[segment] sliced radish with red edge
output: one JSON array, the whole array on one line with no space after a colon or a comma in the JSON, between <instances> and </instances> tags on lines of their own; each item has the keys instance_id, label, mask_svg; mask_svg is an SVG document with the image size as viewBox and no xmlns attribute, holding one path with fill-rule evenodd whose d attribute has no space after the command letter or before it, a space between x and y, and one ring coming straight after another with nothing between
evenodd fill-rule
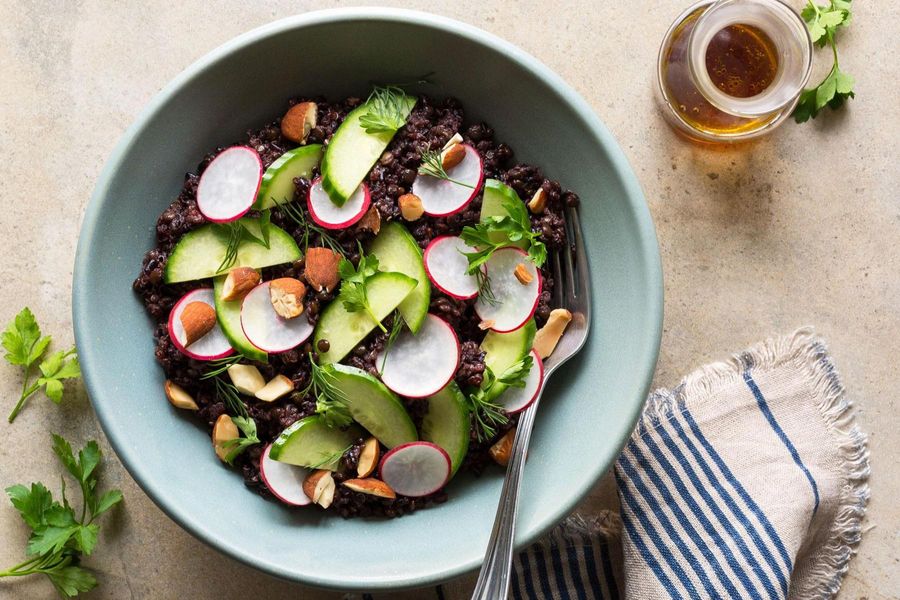
<instances>
[{"instance_id":1,"label":"sliced radish with red edge","mask_svg":"<svg viewBox=\"0 0 900 600\"><path fill-rule=\"evenodd\" d=\"M201 288L187 293L174 305L169 315L168 328L170 338L178 350L187 356L196 360L207 361L225 357L235 352L217 322L212 330L189 346L185 346L186 336L181 319L181 315L185 307L192 302L202 302L207 304L215 310L214 293L211 288Z\"/></svg>"},{"instance_id":2,"label":"sliced radish with red edge","mask_svg":"<svg viewBox=\"0 0 900 600\"><path fill-rule=\"evenodd\" d=\"M434 285L442 292L454 298L463 300L474 298L478 293L478 277L466 273L468 266L468 260L463 253L471 253L477 250L468 245L460 238L456 236L443 236L434 239L428 246L424 252L424 265L429 278Z\"/></svg>"},{"instance_id":3,"label":"sliced radish with red edge","mask_svg":"<svg viewBox=\"0 0 900 600\"><path fill-rule=\"evenodd\" d=\"M238 219L248 212L256 200L263 174L263 164L258 154L254 149L244 146L235 146L227 149L216 156L203 172L200 178L196 195L198 208L205 218L213 222L228 222Z\"/></svg>"},{"instance_id":4,"label":"sliced radish with red edge","mask_svg":"<svg viewBox=\"0 0 900 600\"><path fill-rule=\"evenodd\" d=\"M371 204L370 193L367 185L363 182L342 206L337 206L330 198L324 190L321 183L321 177L312 182L309 190L307 203L311 218L322 227L329 229L341 229L349 227L359 221L364 215Z\"/></svg>"},{"instance_id":5,"label":"sliced radish with red edge","mask_svg":"<svg viewBox=\"0 0 900 600\"><path fill-rule=\"evenodd\" d=\"M385 385L393 391L406 397L417 398L429 396L441 390L453 377L458 367L460 351L457 337L451 326L447 322L433 314L428 314L419 331L415 335L406 329L399 335L385 356L383 351L376 359L376 367L381 369L381 378Z\"/></svg>"},{"instance_id":6,"label":"sliced radish with red edge","mask_svg":"<svg viewBox=\"0 0 900 600\"><path fill-rule=\"evenodd\" d=\"M525 251L516 247L506 247L495 251L485 264L487 277L490 283L491 297L480 295L476 301L475 310L481 319L491 325L490 329L502 333L513 331L524 325L533 315L536 309L542 288L542 279L540 273ZM523 264L527 272L532 278L529 283L523 285L514 273L519 264Z\"/></svg>"},{"instance_id":7,"label":"sliced radish with red edge","mask_svg":"<svg viewBox=\"0 0 900 600\"><path fill-rule=\"evenodd\" d=\"M544 368L542 360L533 349L530 353L533 359L533 364L524 382L524 387L518 387L510 386L497 398L497 402L507 413L512 414L520 412L530 406L536 399L540 390L544 377Z\"/></svg>"},{"instance_id":8,"label":"sliced radish with red edge","mask_svg":"<svg viewBox=\"0 0 900 600\"><path fill-rule=\"evenodd\" d=\"M268 444L260 457L260 474L267 487L275 497L286 504L294 506L305 506L312 502L303 491L303 483L310 471L305 468L273 460L269 456L272 444Z\"/></svg>"},{"instance_id":9,"label":"sliced radish with red edge","mask_svg":"<svg viewBox=\"0 0 900 600\"><path fill-rule=\"evenodd\" d=\"M474 148L466 144L459 144L466 150L466 155L460 163L446 171L452 181L421 174L416 177L411 189L412 193L420 198L425 212L432 216L448 216L461 211L472 201L478 193L484 180L482 161L480 156Z\"/></svg>"},{"instance_id":10,"label":"sliced radish with red edge","mask_svg":"<svg viewBox=\"0 0 900 600\"><path fill-rule=\"evenodd\" d=\"M241 324L244 334L252 344L264 352L273 353L287 352L305 341L312 334L314 327L309 323L305 313L290 320L280 317L275 311L271 302L269 290L270 282L265 282L258 285L244 297L241 307Z\"/></svg>"},{"instance_id":11,"label":"sliced radish with red edge","mask_svg":"<svg viewBox=\"0 0 900 600\"><path fill-rule=\"evenodd\" d=\"M448 454L441 447L429 442L418 441L400 445L386 453L381 462L379 470L381 479L398 494L411 497L426 496L439 490L448 482L451 471L451 461Z\"/></svg>"}]
</instances>

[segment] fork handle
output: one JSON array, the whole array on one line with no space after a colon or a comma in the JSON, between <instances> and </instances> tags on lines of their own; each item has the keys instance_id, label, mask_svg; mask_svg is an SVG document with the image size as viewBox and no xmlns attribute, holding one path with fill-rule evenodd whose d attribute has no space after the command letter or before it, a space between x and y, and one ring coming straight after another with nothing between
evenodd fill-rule
<instances>
[{"instance_id":1,"label":"fork handle","mask_svg":"<svg viewBox=\"0 0 900 600\"><path fill-rule=\"evenodd\" d=\"M531 435L540 395L523 413L518 424L502 489L499 504L484 561L471 600L498 600L507 598L510 582L511 567L514 549L514 542L520 485L524 469L526 454Z\"/></svg>"}]
</instances>

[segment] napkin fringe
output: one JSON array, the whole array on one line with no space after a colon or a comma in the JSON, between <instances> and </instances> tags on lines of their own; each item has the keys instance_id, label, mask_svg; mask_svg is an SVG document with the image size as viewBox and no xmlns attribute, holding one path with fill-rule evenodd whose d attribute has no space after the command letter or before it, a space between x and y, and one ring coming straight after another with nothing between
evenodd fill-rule
<instances>
[{"instance_id":1,"label":"napkin fringe","mask_svg":"<svg viewBox=\"0 0 900 600\"><path fill-rule=\"evenodd\" d=\"M687 398L713 398L718 390L742 381L744 371L754 368L771 369L786 364L794 364L807 372L816 398L820 400L817 407L843 459L842 469L845 479L835 521L817 564L812 566L810 580L816 582L815 586L803 592L803 597L830 598L837 594L852 557L856 554L862 535L862 524L870 494L868 483L870 472L867 437L856 424L856 417L824 342L814 334L812 328L804 327L787 336L770 339L755 345L727 360L709 364L688 374L674 390L660 389L650 394L633 435L642 437L676 412L684 409Z\"/></svg>"}]
</instances>

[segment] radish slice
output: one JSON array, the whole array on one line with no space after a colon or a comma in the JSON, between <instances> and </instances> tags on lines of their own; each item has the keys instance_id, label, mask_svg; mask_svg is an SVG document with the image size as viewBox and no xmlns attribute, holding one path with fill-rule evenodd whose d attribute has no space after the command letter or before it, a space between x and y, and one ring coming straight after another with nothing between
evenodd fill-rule
<instances>
[{"instance_id":1,"label":"radish slice","mask_svg":"<svg viewBox=\"0 0 900 600\"><path fill-rule=\"evenodd\" d=\"M381 462L379 468L381 479L386 483L398 494L411 497L425 496L440 490L449 480L451 469L451 461L447 453L441 448L433 443L419 441L400 445L386 453Z\"/></svg>"},{"instance_id":2,"label":"radish slice","mask_svg":"<svg viewBox=\"0 0 900 600\"><path fill-rule=\"evenodd\" d=\"M482 320L490 325L490 329L502 333L513 331L524 325L535 312L541 292L542 282L540 273L525 251L516 247L507 247L496 250L486 263L486 274L489 280L492 299L481 294L476 301L475 310ZM522 263L532 279L528 284L522 284L515 275L515 269Z\"/></svg>"},{"instance_id":3,"label":"radish slice","mask_svg":"<svg viewBox=\"0 0 900 600\"><path fill-rule=\"evenodd\" d=\"M197 190L197 203L199 211L211 222L229 222L239 218L248 212L256 199L263 175L263 164L258 154L254 149L243 146L234 146L223 151L208 165L201 175Z\"/></svg>"},{"instance_id":4,"label":"radish slice","mask_svg":"<svg viewBox=\"0 0 900 600\"><path fill-rule=\"evenodd\" d=\"M168 323L169 336L178 350L189 357L198 360L207 361L225 357L235 352L217 323L211 331L187 347L185 346L186 336L181 320L181 315L185 307L192 302L204 302L215 310L214 295L212 288L201 288L187 293L175 304L170 313Z\"/></svg>"},{"instance_id":5,"label":"radish slice","mask_svg":"<svg viewBox=\"0 0 900 600\"><path fill-rule=\"evenodd\" d=\"M388 388L401 395L413 398L426 397L438 392L452 379L458 367L460 352L459 344L456 334L447 322L432 314L428 314L419 331L414 335L406 329L397 338L385 357L383 351L376 359L376 366L382 369L382 380Z\"/></svg>"},{"instance_id":6,"label":"radish slice","mask_svg":"<svg viewBox=\"0 0 900 600\"><path fill-rule=\"evenodd\" d=\"M272 305L269 293L270 282L265 282L258 285L245 296L241 306L241 324L244 334L252 344L264 352L273 353L285 352L297 346L306 340L311 334L314 328L304 314L290 320L281 318L275 311Z\"/></svg>"},{"instance_id":7,"label":"radish slice","mask_svg":"<svg viewBox=\"0 0 900 600\"><path fill-rule=\"evenodd\" d=\"M324 190L321 183L321 178L317 178L310 186L308 197L308 207L312 219L321 226L328 229L341 229L349 227L359 221L367 211L371 203L369 190L366 184L362 183L346 202L341 206L336 206Z\"/></svg>"},{"instance_id":8,"label":"radish slice","mask_svg":"<svg viewBox=\"0 0 900 600\"><path fill-rule=\"evenodd\" d=\"M467 245L457 236L443 236L435 239L429 244L424 253L424 265L429 278L434 285L444 293L457 299L472 299L478 294L478 281L476 276L467 274L468 260L463 253L476 252L475 248Z\"/></svg>"},{"instance_id":9,"label":"radish slice","mask_svg":"<svg viewBox=\"0 0 900 600\"><path fill-rule=\"evenodd\" d=\"M311 500L306 495L303 490L303 483L309 473L308 469L273 460L269 456L272 444L268 444L260 457L260 473L264 482L273 495L281 501L292 506L302 506L310 504Z\"/></svg>"},{"instance_id":10,"label":"radish slice","mask_svg":"<svg viewBox=\"0 0 900 600\"><path fill-rule=\"evenodd\" d=\"M447 175L455 181L446 180L426 175L419 175L412 184L412 193L420 198L425 212L432 216L448 216L463 210L478 193L484 180L482 161L477 151L469 145L461 144L466 151L466 155L459 164L447 170Z\"/></svg>"},{"instance_id":11,"label":"radish slice","mask_svg":"<svg viewBox=\"0 0 900 600\"><path fill-rule=\"evenodd\" d=\"M544 369L542 360L533 349L530 353L534 361L531 369L525 379L525 383L524 387L509 387L501 394L497 400L498 404L509 414L517 413L529 407L537 397L541 387L544 377Z\"/></svg>"}]
</instances>

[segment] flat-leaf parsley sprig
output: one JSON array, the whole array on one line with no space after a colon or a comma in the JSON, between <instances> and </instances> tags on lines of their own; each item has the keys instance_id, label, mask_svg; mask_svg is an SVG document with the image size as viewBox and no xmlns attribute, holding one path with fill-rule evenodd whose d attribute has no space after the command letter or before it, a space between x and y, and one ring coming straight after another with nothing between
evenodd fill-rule
<instances>
[{"instance_id":1,"label":"flat-leaf parsley sprig","mask_svg":"<svg viewBox=\"0 0 900 600\"><path fill-rule=\"evenodd\" d=\"M478 271L489 259L496 250L521 241L525 242L528 255L532 262L539 267L543 265L547 257L547 250L545 245L540 239L541 232L532 231L530 218L523 202L505 196L500 202L507 214L502 216L488 217L476 225L463 227L460 237L465 243L478 249L470 253L464 253L468 260L467 273L477 275ZM491 235L496 233L503 234L499 236Z\"/></svg>"},{"instance_id":2,"label":"flat-leaf parsley sprig","mask_svg":"<svg viewBox=\"0 0 900 600\"><path fill-rule=\"evenodd\" d=\"M261 443L258 437L256 422L251 418L244 402L240 397L239 392L235 386L225 381L217 375L214 379L217 397L221 399L231 413L230 417L235 426L242 432L243 436L224 442L223 446L227 451L225 458L226 464L233 464L234 459L252 446Z\"/></svg>"},{"instance_id":3,"label":"flat-leaf parsley sprig","mask_svg":"<svg viewBox=\"0 0 900 600\"><path fill-rule=\"evenodd\" d=\"M377 257L373 256L366 256L360 245L359 252L359 261L356 267L347 258L342 258L339 264L339 273L342 280L339 297L343 305L348 312L366 312L376 323L383 332L387 332L386 328L375 315L367 296L366 282L377 273L379 264Z\"/></svg>"},{"instance_id":4,"label":"flat-leaf parsley sprig","mask_svg":"<svg viewBox=\"0 0 900 600\"><path fill-rule=\"evenodd\" d=\"M54 352L39 363L52 340L51 336L42 336L40 328L31 310L25 306L7 326L2 335L2 345L6 351L5 360L11 364L21 366L24 372L22 389L19 400L8 417L11 424L23 407L27 399L42 388L47 396L55 403L60 404L63 394L63 380L79 378L81 374L75 347L68 350ZM33 382L31 378L36 363L40 374Z\"/></svg>"},{"instance_id":5,"label":"flat-leaf parsley sprig","mask_svg":"<svg viewBox=\"0 0 900 600\"><path fill-rule=\"evenodd\" d=\"M820 47L829 46L832 50L833 64L829 73L817 86L804 90L801 94L798 104L793 113L796 122L801 123L815 117L826 105L833 109L838 109L849 99L855 97L853 87L855 82L853 77L840 69L836 40L837 30L847 27L852 20L851 0L830 0L827 6L816 5L812 0L807 0L807 4L801 14L808 27L813 42Z\"/></svg>"},{"instance_id":6,"label":"flat-leaf parsley sprig","mask_svg":"<svg viewBox=\"0 0 900 600\"><path fill-rule=\"evenodd\" d=\"M497 427L508 423L508 418L502 407L492 399L492 388L499 383L512 387L524 387L526 378L533 366L533 357L528 354L497 377L489 367L485 368L483 384L475 392L468 396L469 407L478 440L487 441L497 434Z\"/></svg>"},{"instance_id":7,"label":"flat-leaf parsley sprig","mask_svg":"<svg viewBox=\"0 0 900 600\"><path fill-rule=\"evenodd\" d=\"M48 488L40 483L32 483L30 488L20 484L7 488L6 492L12 503L32 532L25 551L30 558L15 566L0 572L0 578L45 574L62 597L73 597L96 587L97 581L93 573L80 565L81 556L91 554L98 541L99 525L96 520L123 500L121 490L109 490L101 495L98 488L98 470L101 460L101 451L96 441L90 441L75 456L69 443L61 437L53 434L53 450L67 471L78 483L83 498L80 511L71 505L66 494L65 478L61 477L61 503L54 500Z\"/></svg>"}]
</instances>

